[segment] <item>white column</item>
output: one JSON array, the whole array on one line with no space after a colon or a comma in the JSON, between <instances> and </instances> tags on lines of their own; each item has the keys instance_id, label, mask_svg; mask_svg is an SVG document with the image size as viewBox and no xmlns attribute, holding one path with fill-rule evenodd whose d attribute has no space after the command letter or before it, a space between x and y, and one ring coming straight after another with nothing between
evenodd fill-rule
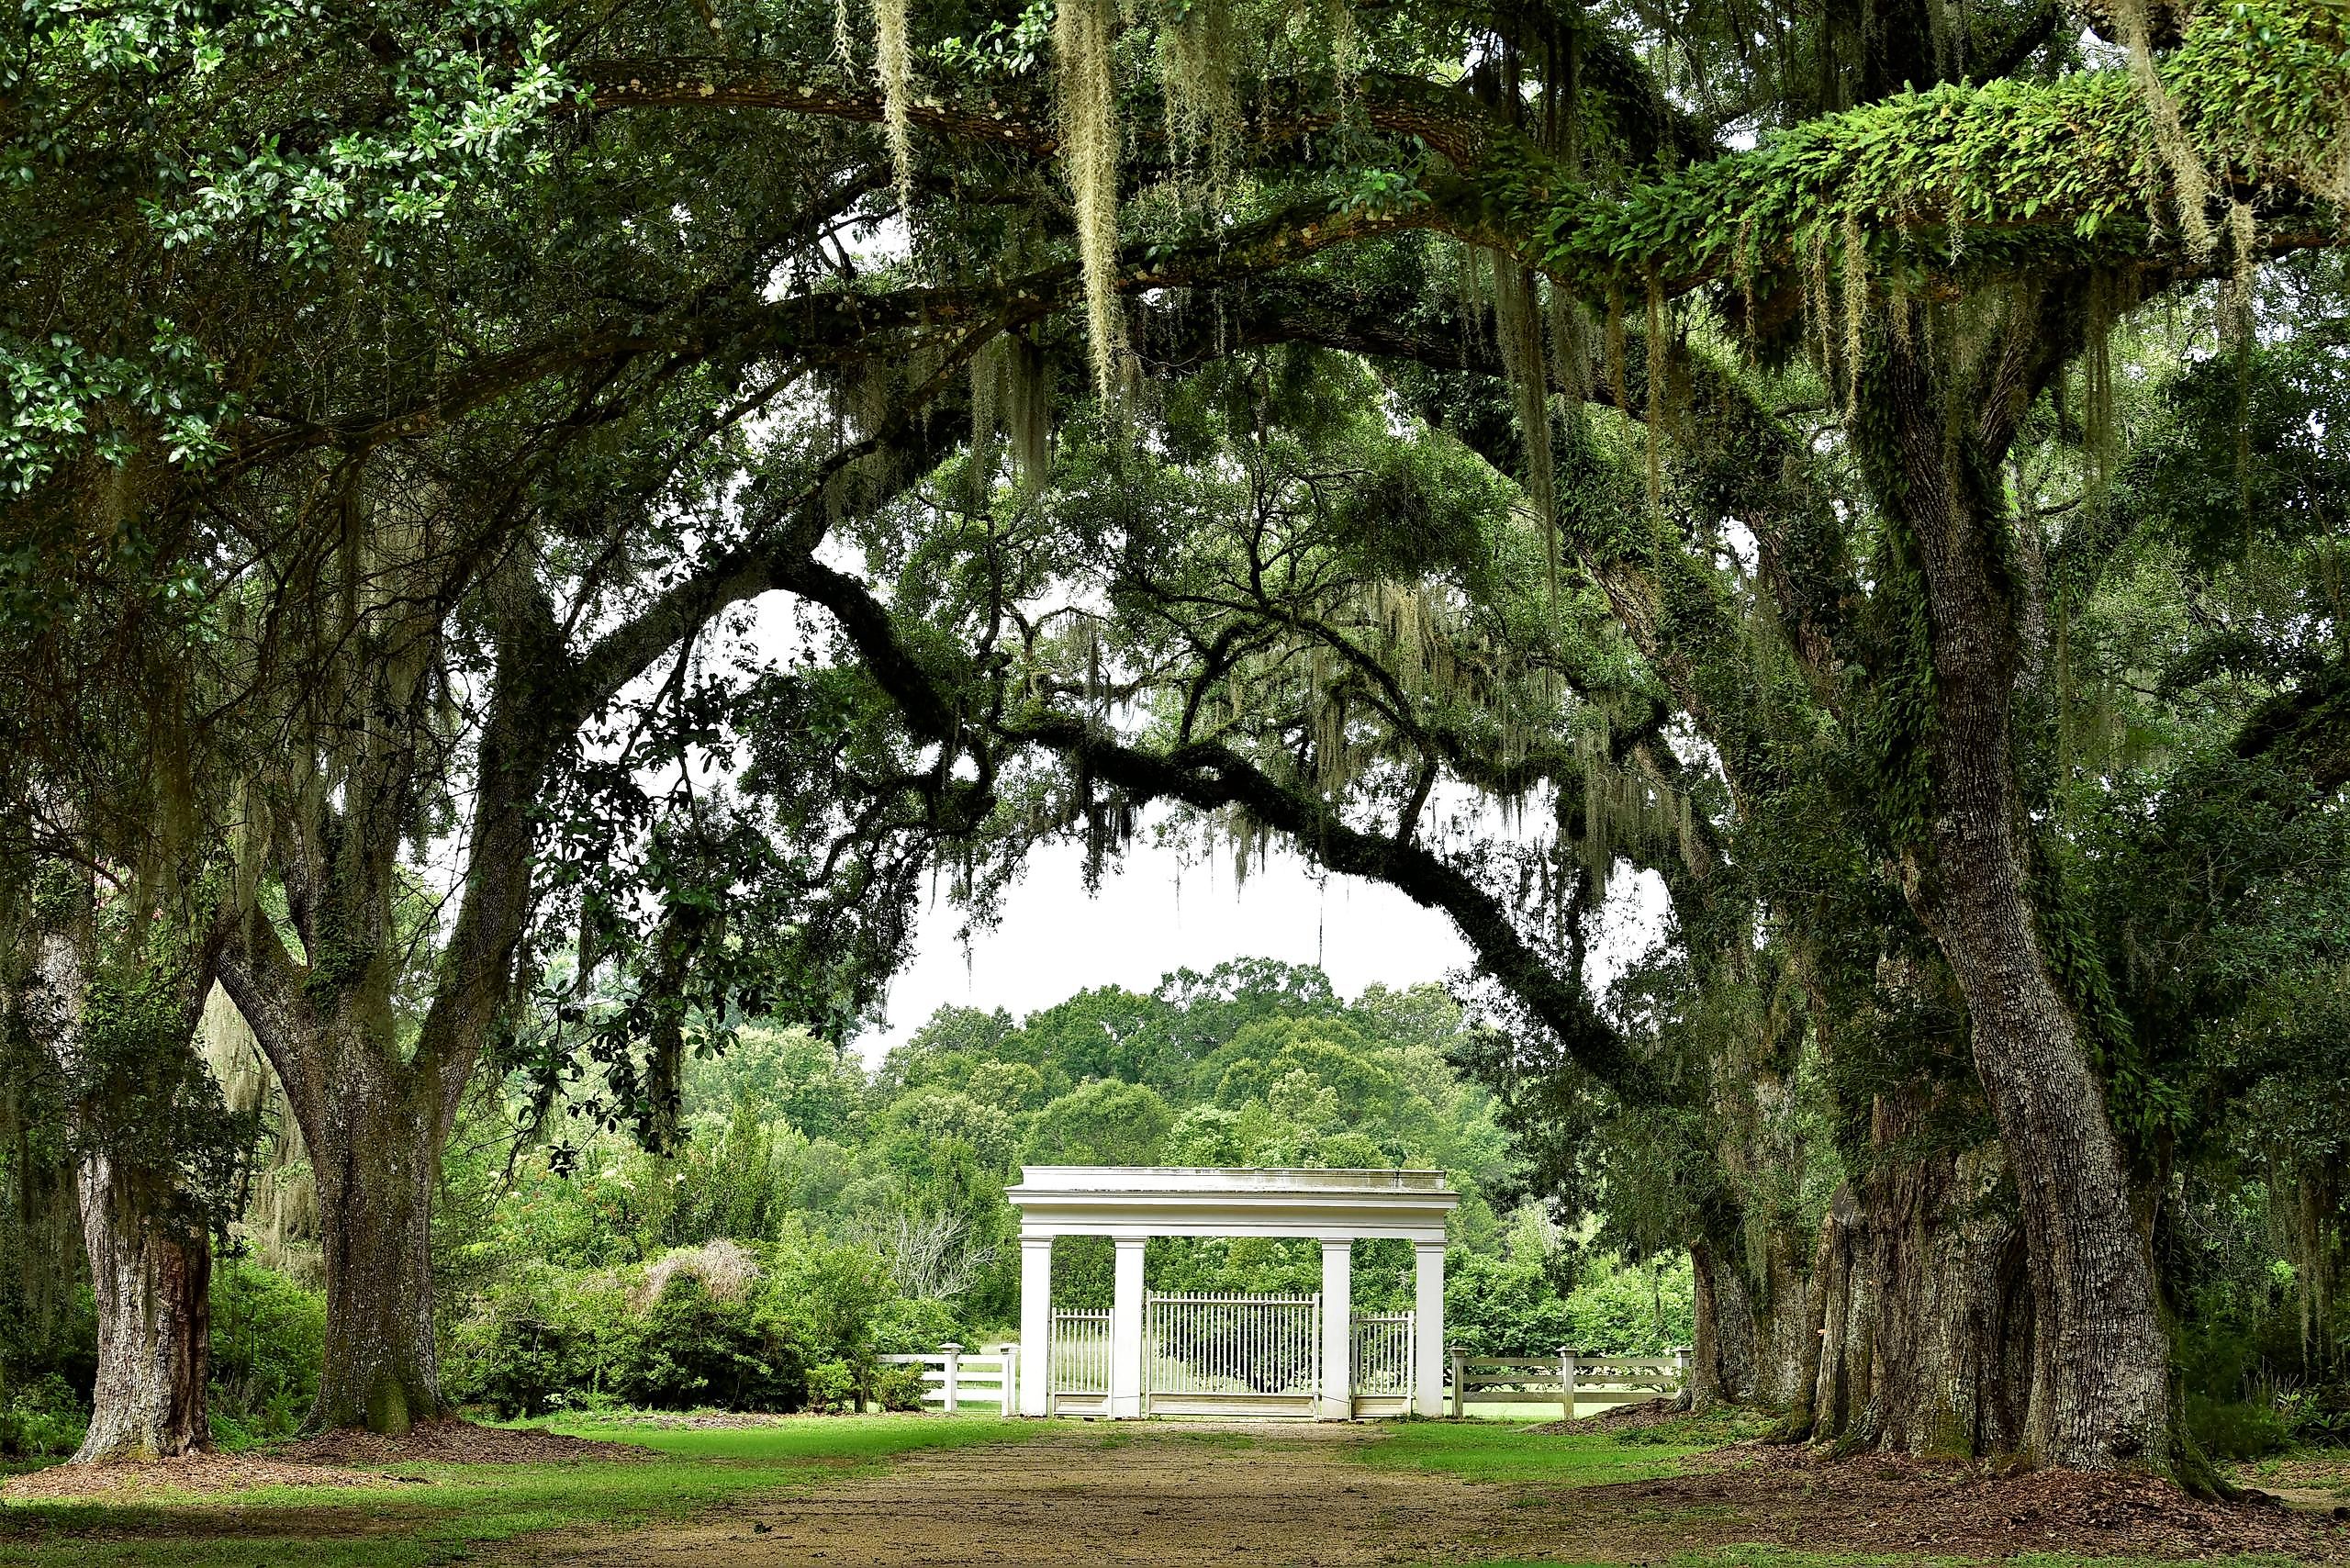
<instances>
[{"instance_id":1,"label":"white column","mask_svg":"<svg viewBox=\"0 0 2350 1568\"><path fill-rule=\"evenodd\" d=\"M1322 1308L1321 1390L1318 1415L1322 1420L1352 1418L1350 1284L1351 1281L1350 1239L1324 1239L1322 1243Z\"/></svg>"},{"instance_id":2,"label":"white column","mask_svg":"<svg viewBox=\"0 0 2350 1568\"><path fill-rule=\"evenodd\" d=\"M1108 1414L1113 1418L1138 1418L1142 1414L1145 1240L1141 1238L1114 1238L1113 1298L1111 1323L1111 1372Z\"/></svg>"},{"instance_id":3,"label":"white column","mask_svg":"<svg viewBox=\"0 0 2350 1568\"><path fill-rule=\"evenodd\" d=\"M1444 1244L1440 1242L1415 1242L1415 1343L1413 1348L1416 1413L1427 1417L1442 1416L1447 1361L1444 1320Z\"/></svg>"},{"instance_id":4,"label":"white column","mask_svg":"<svg viewBox=\"0 0 2350 1568\"><path fill-rule=\"evenodd\" d=\"M1051 1238L1021 1236L1021 1342L1018 1348L1019 1414L1027 1417L1044 1417L1050 1413L1049 1345L1051 1320Z\"/></svg>"}]
</instances>

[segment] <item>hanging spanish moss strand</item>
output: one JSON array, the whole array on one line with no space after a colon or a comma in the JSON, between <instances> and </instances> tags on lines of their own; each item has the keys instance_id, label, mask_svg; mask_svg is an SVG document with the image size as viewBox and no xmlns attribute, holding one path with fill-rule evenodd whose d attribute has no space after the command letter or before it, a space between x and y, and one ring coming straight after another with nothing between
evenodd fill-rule
<instances>
[{"instance_id":1,"label":"hanging spanish moss strand","mask_svg":"<svg viewBox=\"0 0 2350 1568\"><path fill-rule=\"evenodd\" d=\"M1824 221L1809 225L1803 238L1803 306L1805 319L1805 338L1822 378L1833 397L1836 339L1830 274L1830 270L1828 226Z\"/></svg>"},{"instance_id":2,"label":"hanging spanish moss strand","mask_svg":"<svg viewBox=\"0 0 2350 1568\"><path fill-rule=\"evenodd\" d=\"M1112 70L1116 16L1109 0L1065 0L1056 10L1054 35L1065 168L1076 214L1080 261L1086 303L1090 350L1097 393L1106 407L1115 406L1125 344L1125 319L1116 289L1119 139Z\"/></svg>"},{"instance_id":3,"label":"hanging spanish moss strand","mask_svg":"<svg viewBox=\"0 0 2350 1568\"><path fill-rule=\"evenodd\" d=\"M1666 341L1666 309L1662 288L1652 272L1650 278L1644 353L1646 390L1646 413L1645 479L1652 520L1662 518L1662 429L1666 416L1665 380L1670 347Z\"/></svg>"},{"instance_id":4,"label":"hanging spanish moss strand","mask_svg":"<svg viewBox=\"0 0 2350 1568\"><path fill-rule=\"evenodd\" d=\"M1548 376L1535 274L1522 263L1497 252L1492 255L1496 342L1517 420L1525 454L1528 494L1544 529L1551 593L1555 600L1558 557L1557 518Z\"/></svg>"},{"instance_id":5,"label":"hanging spanish moss strand","mask_svg":"<svg viewBox=\"0 0 2350 1568\"><path fill-rule=\"evenodd\" d=\"M1184 154L1205 150L1208 190L1220 193L1229 179L1241 121L1236 34L1228 0L1195 0L1178 19L1162 25L1158 36L1160 73L1165 106L1166 131L1171 153Z\"/></svg>"},{"instance_id":6,"label":"hanging spanish moss strand","mask_svg":"<svg viewBox=\"0 0 2350 1568\"><path fill-rule=\"evenodd\" d=\"M1552 384L1557 391L1574 404L1587 402L1593 391L1593 348L1590 319L1583 304L1569 291L1552 286L1548 291L1546 299Z\"/></svg>"},{"instance_id":7,"label":"hanging spanish moss strand","mask_svg":"<svg viewBox=\"0 0 2350 1568\"><path fill-rule=\"evenodd\" d=\"M2101 487L2109 476L2114 454L2116 432L2110 353L2111 337L2118 314L2117 284L2109 274L2100 272L2092 277L2088 289L2086 342L2083 354L2084 387L2083 437L2095 481Z\"/></svg>"},{"instance_id":8,"label":"hanging spanish moss strand","mask_svg":"<svg viewBox=\"0 0 2350 1568\"><path fill-rule=\"evenodd\" d=\"M1002 361L1002 378L998 404L1002 432L1006 436L1013 476L1024 496L1033 496L1046 484L1050 473L1051 394L1049 379L1042 357L1024 337L1007 335Z\"/></svg>"},{"instance_id":9,"label":"hanging spanish moss strand","mask_svg":"<svg viewBox=\"0 0 2350 1568\"><path fill-rule=\"evenodd\" d=\"M1360 37L1348 0L1326 0L1331 42L1333 75L1337 95L1342 101L1351 96L1361 71L1363 62Z\"/></svg>"},{"instance_id":10,"label":"hanging spanish moss strand","mask_svg":"<svg viewBox=\"0 0 2350 1568\"><path fill-rule=\"evenodd\" d=\"M912 200L912 157L910 110L912 89L912 50L909 36L908 0L874 0L877 64L883 94L883 117L901 211L911 212Z\"/></svg>"},{"instance_id":11,"label":"hanging spanish moss strand","mask_svg":"<svg viewBox=\"0 0 2350 1568\"><path fill-rule=\"evenodd\" d=\"M1605 342L1608 386L1616 409L1628 415L1628 352L1623 302L1621 293L1611 286L1608 294Z\"/></svg>"},{"instance_id":12,"label":"hanging spanish moss strand","mask_svg":"<svg viewBox=\"0 0 2350 1568\"><path fill-rule=\"evenodd\" d=\"M1845 218L1841 274L1844 368L1847 386L1848 419L1858 420L1864 331L1867 318L1870 279L1865 241L1857 215L1848 211Z\"/></svg>"},{"instance_id":13,"label":"hanging spanish moss strand","mask_svg":"<svg viewBox=\"0 0 2350 1568\"><path fill-rule=\"evenodd\" d=\"M2182 235L2194 257L2209 257L2217 245L2217 234L2209 219L2208 207L2213 190L2210 175L2188 139L2177 104L2163 80L2153 56L2147 0L2117 0L2112 9L2128 56L2130 71L2144 97L2156 151L2174 180L2174 205Z\"/></svg>"},{"instance_id":14,"label":"hanging spanish moss strand","mask_svg":"<svg viewBox=\"0 0 2350 1568\"><path fill-rule=\"evenodd\" d=\"M2257 266L2257 230L2251 204L2240 199L2231 199L2228 224L2232 253L2231 277L2222 297L2221 319L2223 334L2231 342L2243 339L2249 332Z\"/></svg>"},{"instance_id":15,"label":"hanging spanish moss strand","mask_svg":"<svg viewBox=\"0 0 2350 1568\"><path fill-rule=\"evenodd\" d=\"M968 365L970 406L970 437L967 473L969 501L974 511L984 511L992 490L1008 353L1006 336L991 339L971 356Z\"/></svg>"}]
</instances>

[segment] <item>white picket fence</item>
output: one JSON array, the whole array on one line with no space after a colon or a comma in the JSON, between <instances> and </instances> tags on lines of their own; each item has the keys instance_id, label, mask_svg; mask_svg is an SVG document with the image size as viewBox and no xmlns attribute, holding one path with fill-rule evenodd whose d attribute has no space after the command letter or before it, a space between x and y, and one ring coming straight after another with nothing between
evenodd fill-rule
<instances>
[{"instance_id":1,"label":"white picket fence","mask_svg":"<svg viewBox=\"0 0 2350 1568\"><path fill-rule=\"evenodd\" d=\"M1007 1346L996 1350L968 1353L958 1342L944 1342L938 1353L888 1355L878 1358L883 1363L923 1366L923 1403L936 1405L950 1415L975 1402L993 1407L1006 1418L1017 1414L1018 1347Z\"/></svg>"},{"instance_id":2,"label":"white picket fence","mask_svg":"<svg viewBox=\"0 0 2350 1568\"><path fill-rule=\"evenodd\" d=\"M1472 1356L1464 1347L1450 1347L1451 1415L1460 1417L1468 1405L1533 1404L1559 1406L1570 1420L1585 1406L1610 1406L1679 1395L1688 1383L1689 1350L1681 1350L1662 1357L1590 1355L1569 1349L1551 1356L1533 1358L1484 1358Z\"/></svg>"}]
</instances>

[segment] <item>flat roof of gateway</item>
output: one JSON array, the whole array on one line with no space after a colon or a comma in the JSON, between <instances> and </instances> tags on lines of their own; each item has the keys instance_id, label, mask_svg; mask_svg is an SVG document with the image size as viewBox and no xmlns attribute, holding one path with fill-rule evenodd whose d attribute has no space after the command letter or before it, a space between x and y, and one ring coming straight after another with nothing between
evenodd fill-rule
<instances>
[{"instance_id":1,"label":"flat roof of gateway","mask_svg":"<svg viewBox=\"0 0 2350 1568\"><path fill-rule=\"evenodd\" d=\"M1461 1199L1436 1170L1129 1167L1029 1166L1005 1194L1021 1215L1023 1243L1065 1235L1107 1235L1116 1238L1169 1235L1321 1238L1400 1238L1436 1245L1443 1239L1446 1215Z\"/></svg>"},{"instance_id":2,"label":"flat roof of gateway","mask_svg":"<svg viewBox=\"0 0 2350 1568\"><path fill-rule=\"evenodd\" d=\"M1442 1171L1430 1170L1269 1168L1064 1166L1023 1166L1021 1183L1007 1190L1014 1200L1026 1193L1279 1193L1322 1195L1408 1193L1451 1193Z\"/></svg>"}]
</instances>

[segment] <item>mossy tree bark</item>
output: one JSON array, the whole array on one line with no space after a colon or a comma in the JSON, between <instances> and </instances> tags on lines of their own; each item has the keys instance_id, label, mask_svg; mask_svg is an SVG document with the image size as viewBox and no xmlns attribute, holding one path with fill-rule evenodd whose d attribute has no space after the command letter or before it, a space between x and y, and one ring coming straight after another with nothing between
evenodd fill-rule
<instances>
[{"instance_id":1,"label":"mossy tree bark","mask_svg":"<svg viewBox=\"0 0 2350 1568\"><path fill-rule=\"evenodd\" d=\"M272 810L280 830L272 852L299 954L259 905L247 909L223 953L220 978L282 1082L313 1162L328 1296L327 1337L314 1428L357 1426L395 1435L445 1412L435 1354L430 1222L442 1150L476 1060L504 1020L529 904L532 803L540 797L567 704L553 700L545 683L570 668L543 638L544 605L527 596L507 623L478 755L479 779L463 900L420 1021L403 1023L397 1007L401 846L441 756L434 742L435 692L418 675L438 657L436 623L391 628L417 642L393 667L410 672L400 690L359 689L368 718L362 744L328 757L345 781L339 804L300 767L274 782Z\"/></svg>"},{"instance_id":2,"label":"mossy tree bark","mask_svg":"<svg viewBox=\"0 0 2350 1568\"><path fill-rule=\"evenodd\" d=\"M2067 335L2053 300L1979 305L2000 315L1986 346L1967 355L1955 322L1885 345L1864 396L1863 464L1913 577L1924 642L1906 679L1929 683L1922 733L1906 735L1926 783L1916 821L1902 823L1904 894L1948 963L1968 1010L1974 1062L2014 1177L2034 1304L2031 1391L2020 1449L2036 1462L2072 1468L2169 1467L2167 1346L2122 1159L2072 999L2057 975L2034 899L2028 806L2017 770L2018 684L2023 674L2023 595L2010 565L2013 526L1998 474L2021 414Z\"/></svg>"},{"instance_id":3,"label":"mossy tree bark","mask_svg":"<svg viewBox=\"0 0 2350 1568\"><path fill-rule=\"evenodd\" d=\"M532 902L536 812L563 750L590 716L744 589L728 580L670 591L575 655L543 592L526 581L484 584L495 656L473 765L476 784L461 902L431 979L420 1019L397 1014L402 849L447 756L436 685L425 677L442 656L438 603L463 596L461 584L423 589L358 633L396 647L399 656L360 666L360 678L291 721L318 738L268 785L274 830L270 862L287 900L285 928L252 904L223 945L219 977L283 1084L314 1165L328 1296L325 1362L311 1426L397 1433L446 1412L434 1349L431 1215L443 1150L476 1062L508 1025ZM339 798L320 782L329 773L342 780Z\"/></svg>"},{"instance_id":4,"label":"mossy tree bark","mask_svg":"<svg viewBox=\"0 0 2350 1568\"><path fill-rule=\"evenodd\" d=\"M210 1448L207 1398L209 1361L211 1249L209 1234L156 1203L146 1182L108 1154L93 1152L82 1158L76 1172L97 1328L97 1353L91 1422L75 1462L165 1460Z\"/></svg>"},{"instance_id":5,"label":"mossy tree bark","mask_svg":"<svg viewBox=\"0 0 2350 1568\"><path fill-rule=\"evenodd\" d=\"M358 1427L396 1435L444 1412L433 1330L431 1216L447 1129L438 1093L400 1075L319 1098L301 1117L318 1190L329 1299L327 1339L313 1423L326 1428ZM345 1071L371 1079L380 1058L362 1048L339 1053Z\"/></svg>"},{"instance_id":6,"label":"mossy tree bark","mask_svg":"<svg viewBox=\"0 0 2350 1568\"><path fill-rule=\"evenodd\" d=\"M287 878L308 961L296 958L261 910L251 911L222 964L221 978L283 1084L312 1162L329 1303L320 1390L309 1424L396 1434L445 1413L434 1344L431 1219L443 1151L464 1090L508 995L527 891L529 830L521 804L534 797L537 774L501 780L487 770L467 897L442 969L446 980L407 1050L392 1002L389 856L382 881L342 877L342 868L314 865ZM371 928L351 919L336 924L321 906L345 900L346 913L376 917L367 942L350 945L348 934Z\"/></svg>"},{"instance_id":7,"label":"mossy tree bark","mask_svg":"<svg viewBox=\"0 0 2350 1568\"><path fill-rule=\"evenodd\" d=\"M108 1008L93 1009L93 988L110 983L100 975L95 879L81 870L53 886L31 943L29 987L13 1002L65 1085L69 1139L74 1149L73 1186L91 1282L97 1341L91 1421L74 1462L159 1461L210 1447L207 1411L211 1241L203 1215L174 1189L172 1160L158 1160L118 1103L176 1082L182 1093L203 1078L192 1040L210 977L205 965L179 955L140 976L156 988L161 1037L102 1044L88 1037ZM144 1051L182 1050L188 1059L174 1064L141 1061ZM136 1085L120 1081L126 1073L149 1081Z\"/></svg>"},{"instance_id":8,"label":"mossy tree bark","mask_svg":"<svg viewBox=\"0 0 2350 1568\"><path fill-rule=\"evenodd\" d=\"M1905 1093L1880 1097L1873 1118L1872 1143L1880 1158L1838 1193L1822 1223L1813 1271L1818 1307L1816 1361L1806 1404L1809 1436L1847 1446L1925 1455L1970 1456L2012 1453L2020 1446L2030 1397L2034 1306L2020 1226L1996 1201L2004 1164L1996 1145L1962 1153L1916 1143L1927 1095Z\"/></svg>"}]
</instances>

